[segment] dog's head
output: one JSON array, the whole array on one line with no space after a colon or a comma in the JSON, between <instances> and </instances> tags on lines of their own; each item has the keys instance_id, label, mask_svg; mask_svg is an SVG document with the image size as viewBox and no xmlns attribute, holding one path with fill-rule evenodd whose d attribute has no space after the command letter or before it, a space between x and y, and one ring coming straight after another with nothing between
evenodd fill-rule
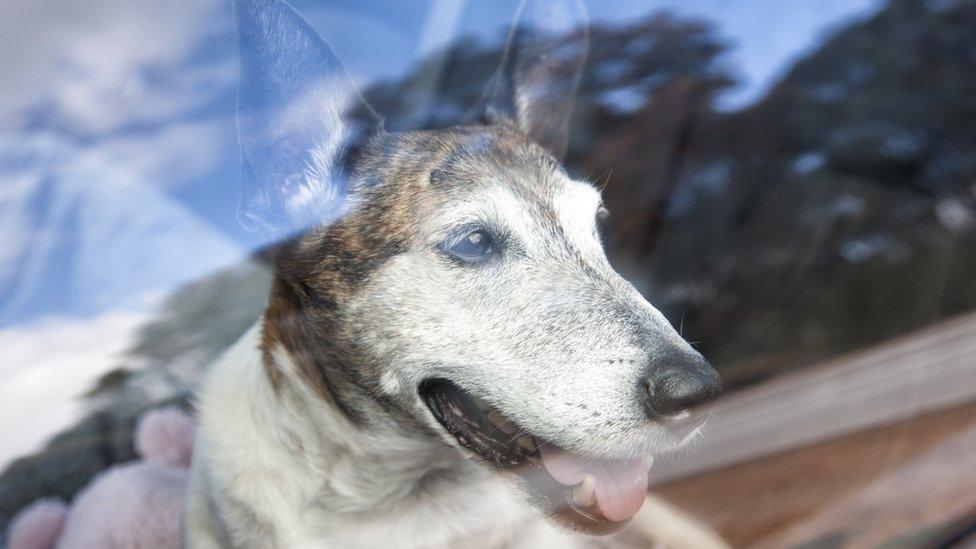
<instances>
[{"instance_id":1,"label":"dog's head","mask_svg":"<svg viewBox=\"0 0 976 549\"><path fill-rule=\"evenodd\" d=\"M521 20L480 108L487 122L442 130L389 134L357 93L330 49L294 10L278 0L240 0L237 5L242 57L239 125L243 156L242 220L289 236L275 257L276 278L265 317L264 346L269 374L276 383L299 382L365 428L376 421L408 425L513 478L532 502L572 527L591 532L613 531L636 513L644 498L651 455L682 445L703 423L705 406L719 392L719 376L642 296L610 267L601 245L598 223L605 214L597 188L569 176L556 159L565 144L568 114L586 50L583 14L578 1L526 2Z\"/></svg>"}]
</instances>

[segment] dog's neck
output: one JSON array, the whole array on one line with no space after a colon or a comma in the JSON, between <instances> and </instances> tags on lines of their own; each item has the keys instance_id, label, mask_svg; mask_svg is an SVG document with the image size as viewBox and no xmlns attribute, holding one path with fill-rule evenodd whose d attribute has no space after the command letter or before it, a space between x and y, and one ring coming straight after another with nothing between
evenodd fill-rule
<instances>
[{"instance_id":1,"label":"dog's neck","mask_svg":"<svg viewBox=\"0 0 976 549\"><path fill-rule=\"evenodd\" d=\"M428 437L419 437L393 424L359 427L295 375L291 357L282 348L270 354L282 375L273 382L258 350L261 329L256 325L214 367L201 398L200 455L195 463L195 476L204 475L207 495L223 530L246 545L305 546L339 546L346 547L387 545L427 547L462 545L464 539L478 539L479 546L505 545L515 536L545 536L546 540L559 535L516 499L500 479L465 459L454 450Z\"/></svg>"}]
</instances>

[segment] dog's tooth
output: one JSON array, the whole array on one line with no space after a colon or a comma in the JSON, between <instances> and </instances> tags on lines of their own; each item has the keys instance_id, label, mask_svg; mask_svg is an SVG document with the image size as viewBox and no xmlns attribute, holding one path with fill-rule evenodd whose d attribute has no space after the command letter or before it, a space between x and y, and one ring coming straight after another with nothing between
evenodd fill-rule
<instances>
[{"instance_id":1,"label":"dog's tooth","mask_svg":"<svg viewBox=\"0 0 976 549\"><path fill-rule=\"evenodd\" d=\"M596 503L595 490L595 478L591 475L587 474L581 483L573 488L571 492L574 503L581 508L587 508Z\"/></svg>"}]
</instances>

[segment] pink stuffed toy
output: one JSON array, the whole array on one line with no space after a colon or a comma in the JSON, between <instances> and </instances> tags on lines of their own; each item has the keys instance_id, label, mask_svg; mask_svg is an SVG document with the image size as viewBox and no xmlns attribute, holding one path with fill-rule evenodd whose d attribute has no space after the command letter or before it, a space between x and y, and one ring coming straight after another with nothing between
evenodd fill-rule
<instances>
[{"instance_id":1,"label":"pink stuffed toy","mask_svg":"<svg viewBox=\"0 0 976 549\"><path fill-rule=\"evenodd\" d=\"M8 531L9 549L91 549L112 547L121 548L177 548L180 544L180 522L188 470L193 448L194 424L188 416L173 406L148 412L140 420L135 431L135 447L142 460L115 466L98 475L76 496L71 507L56 499L43 499L35 502L23 510L14 518Z\"/></svg>"}]
</instances>

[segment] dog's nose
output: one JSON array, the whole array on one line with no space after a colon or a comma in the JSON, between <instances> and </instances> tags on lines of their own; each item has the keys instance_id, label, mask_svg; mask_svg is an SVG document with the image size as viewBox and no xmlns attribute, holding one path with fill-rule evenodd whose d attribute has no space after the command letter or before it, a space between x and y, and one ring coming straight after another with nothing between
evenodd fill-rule
<instances>
[{"instance_id":1,"label":"dog's nose","mask_svg":"<svg viewBox=\"0 0 976 549\"><path fill-rule=\"evenodd\" d=\"M714 400L721 391L721 380L717 371L697 352L682 352L657 358L652 364L646 382L646 408L652 417L673 416L687 410L699 409Z\"/></svg>"}]
</instances>

